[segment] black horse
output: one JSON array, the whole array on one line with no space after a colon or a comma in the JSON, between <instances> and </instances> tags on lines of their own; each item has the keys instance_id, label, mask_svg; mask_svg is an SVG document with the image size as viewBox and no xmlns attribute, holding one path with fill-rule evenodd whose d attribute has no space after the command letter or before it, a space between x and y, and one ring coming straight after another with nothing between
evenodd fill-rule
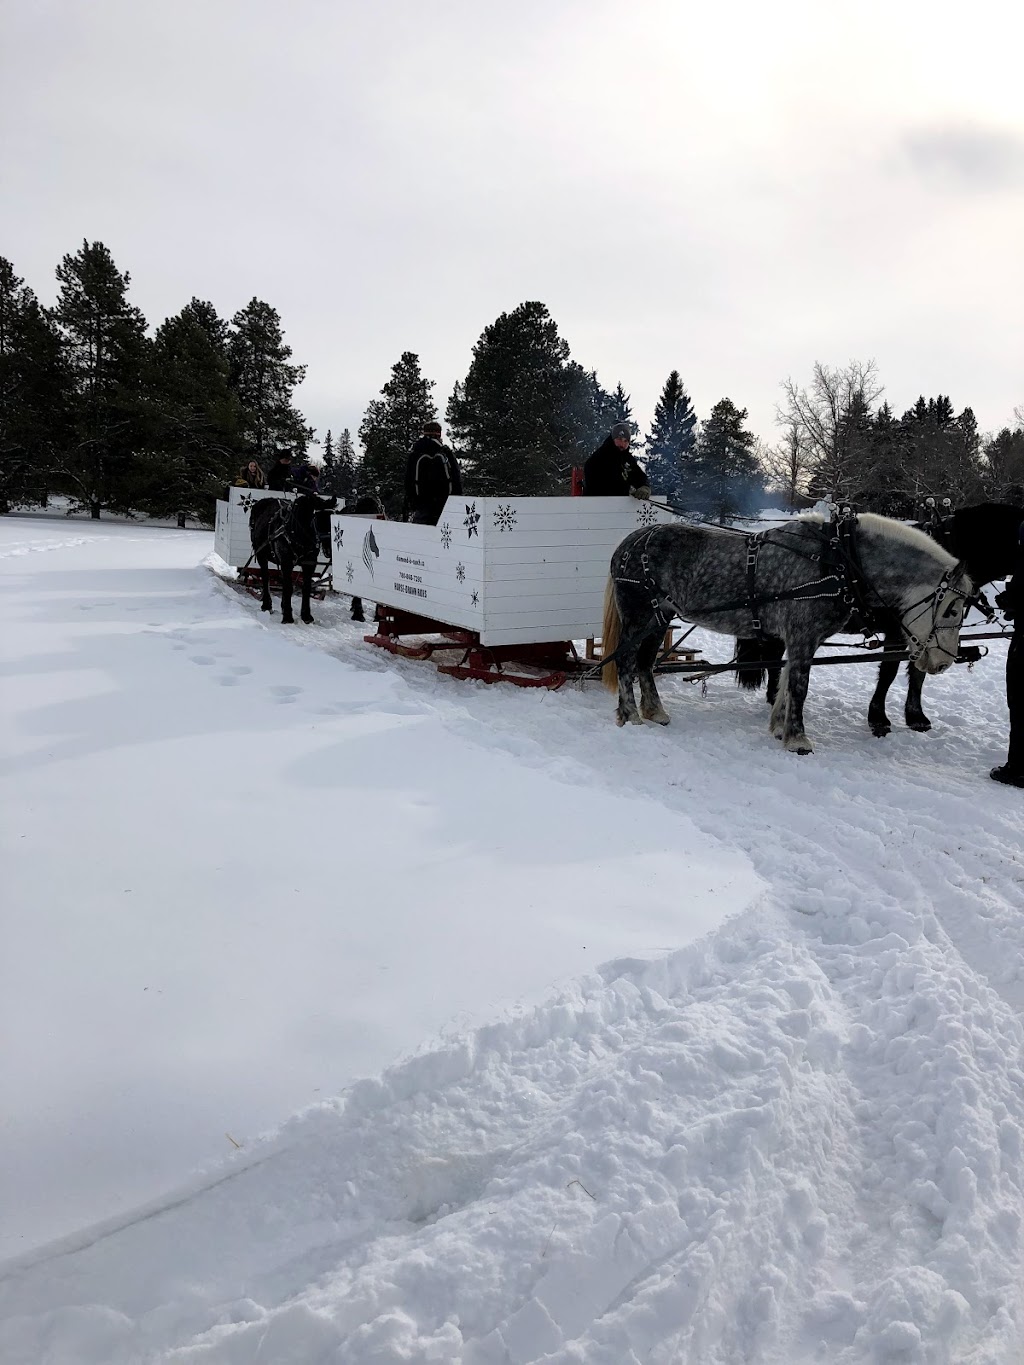
<instances>
[{"instance_id":1,"label":"black horse","mask_svg":"<svg viewBox=\"0 0 1024 1365\"><path fill-rule=\"evenodd\" d=\"M784 640L788 657L771 718L771 730L790 751L805 754L813 750L803 727L803 708L814 651L848 623L858 599L881 603L896 615L912 657L927 672L942 672L956 657L962 613L973 586L961 563L919 530L873 514L846 519L839 537L815 515L751 536L704 526L662 525L634 532L621 543L612 556L604 616L604 685L618 692L617 723L669 722L657 692L653 669L666 623L673 615L725 634L750 637L754 631ZM642 708L637 709L632 686L639 676Z\"/></svg>"},{"instance_id":2,"label":"black horse","mask_svg":"<svg viewBox=\"0 0 1024 1365\"><path fill-rule=\"evenodd\" d=\"M1006 578L1013 570L1017 548L1018 529L1024 517L1024 509L1014 504L988 502L917 524L964 565L978 592L989 583ZM737 663L743 666L737 672L737 685L755 690L767 679L767 701L775 703L785 647L780 639L770 638L763 641L743 639L737 641ZM883 737L892 730L885 706L887 694L899 671L899 660L884 659L880 663L877 683L869 704L868 722L874 736ZM930 731L931 723L921 707L924 672L911 661L908 665L908 689L903 716L909 729L920 732ZM876 611L865 619L857 619L856 628L883 636L885 652L896 652L904 647L899 622L892 612Z\"/></svg>"},{"instance_id":3,"label":"black horse","mask_svg":"<svg viewBox=\"0 0 1024 1365\"><path fill-rule=\"evenodd\" d=\"M261 607L262 611L273 611L269 584L271 560L279 567L282 581L282 624L294 623L292 611L293 570L298 565L302 572L301 620L305 623L313 623L310 600L313 578L322 545L322 520L324 513L336 507L336 499L301 493L294 501L267 497L257 501L250 512L250 532L253 551L261 571L263 593Z\"/></svg>"}]
</instances>

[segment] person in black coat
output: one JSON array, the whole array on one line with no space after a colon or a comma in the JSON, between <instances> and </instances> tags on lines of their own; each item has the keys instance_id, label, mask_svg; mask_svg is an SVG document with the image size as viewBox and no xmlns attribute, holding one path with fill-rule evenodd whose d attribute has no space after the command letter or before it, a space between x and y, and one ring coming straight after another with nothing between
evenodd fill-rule
<instances>
[{"instance_id":1,"label":"person in black coat","mask_svg":"<svg viewBox=\"0 0 1024 1365\"><path fill-rule=\"evenodd\" d=\"M408 458L405 483L405 520L424 524L436 525L449 495L462 493L461 473L454 453L441 443L442 429L438 423L430 422L423 426L423 434L414 444Z\"/></svg>"},{"instance_id":2,"label":"person in black coat","mask_svg":"<svg viewBox=\"0 0 1024 1365\"><path fill-rule=\"evenodd\" d=\"M1014 630L1010 640L1006 664L1006 692L1010 724L1008 756L1005 763L991 770L990 778L1004 784L1024 789L1024 636L1020 628L1024 615L1024 521L1018 533L1018 549L1015 569L1003 592L996 596L995 602L1002 610L1007 620L1014 622Z\"/></svg>"},{"instance_id":3,"label":"person in black coat","mask_svg":"<svg viewBox=\"0 0 1024 1365\"><path fill-rule=\"evenodd\" d=\"M314 466L307 464L301 464L292 470L293 487L294 491L319 494L319 473Z\"/></svg>"},{"instance_id":4,"label":"person in black coat","mask_svg":"<svg viewBox=\"0 0 1024 1365\"><path fill-rule=\"evenodd\" d=\"M266 487L270 490L277 492L293 492L293 478L291 466L292 455L290 451L284 450L278 452L275 462L271 467L266 482Z\"/></svg>"},{"instance_id":5,"label":"person in black coat","mask_svg":"<svg viewBox=\"0 0 1024 1365\"><path fill-rule=\"evenodd\" d=\"M630 428L626 422L615 423L607 439L584 463L584 496L620 496L628 494L641 499L649 498L651 491L646 474L633 456L629 454Z\"/></svg>"}]
</instances>

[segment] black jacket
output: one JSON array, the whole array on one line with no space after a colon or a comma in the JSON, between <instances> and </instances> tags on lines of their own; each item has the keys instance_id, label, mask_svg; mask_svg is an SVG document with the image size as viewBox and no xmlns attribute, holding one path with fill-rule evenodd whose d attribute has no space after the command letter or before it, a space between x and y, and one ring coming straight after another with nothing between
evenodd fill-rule
<instances>
[{"instance_id":1,"label":"black jacket","mask_svg":"<svg viewBox=\"0 0 1024 1365\"><path fill-rule=\"evenodd\" d=\"M1012 574L1008 580L1004 589L995 599L997 605L1005 611L1007 618L1013 621L1016 632L1021 632L1024 627L1024 521L1018 535L1018 549Z\"/></svg>"},{"instance_id":2,"label":"black jacket","mask_svg":"<svg viewBox=\"0 0 1024 1365\"><path fill-rule=\"evenodd\" d=\"M293 477L290 465L277 460L271 467L266 482L266 487L272 491L283 492L293 491Z\"/></svg>"},{"instance_id":3,"label":"black jacket","mask_svg":"<svg viewBox=\"0 0 1024 1365\"><path fill-rule=\"evenodd\" d=\"M417 440L408 457L405 484L405 505L407 515L430 516L436 524L447 498L452 494L462 494L461 474L455 455L434 437L425 436Z\"/></svg>"},{"instance_id":4,"label":"black jacket","mask_svg":"<svg viewBox=\"0 0 1024 1365\"><path fill-rule=\"evenodd\" d=\"M648 486L647 476L634 457L627 451L621 451L610 436L604 442L584 463L584 494L591 496L626 496L630 489Z\"/></svg>"}]
</instances>

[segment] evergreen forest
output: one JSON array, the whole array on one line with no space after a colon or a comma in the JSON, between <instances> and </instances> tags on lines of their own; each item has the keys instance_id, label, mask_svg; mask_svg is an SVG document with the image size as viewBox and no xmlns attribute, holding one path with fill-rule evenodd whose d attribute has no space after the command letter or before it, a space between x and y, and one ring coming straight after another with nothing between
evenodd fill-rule
<instances>
[{"instance_id":1,"label":"evergreen forest","mask_svg":"<svg viewBox=\"0 0 1024 1365\"><path fill-rule=\"evenodd\" d=\"M440 411L433 381L422 374L417 352L403 351L376 396L368 399L355 441L347 428L317 436L293 401L307 368L293 360L278 311L257 297L226 319L209 302L195 297L153 330L130 298L130 280L103 243L85 241L56 267L57 302L46 308L8 260L0 256L0 511L45 506L57 496L72 510L212 523L215 501L249 458L268 468L280 450L308 460L315 445L323 492L343 498L375 492L391 516L402 516L405 460L425 421L443 420L446 440L459 456L466 492L479 495L566 495L576 469L619 422L627 423L656 497L683 511L721 521L770 505L798 509L825 495L895 517L917 517L928 498L960 505L987 498L1024 502L1024 406L996 433L981 434L973 411L944 394L922 395L900 416L888 405L875 363L814 364L808 382L783 381L773 441L760 440L748 427L748 410L726 395L698 414L677 368L664 380L648 432L642 433L622 382L605 388L595 370L577 360L544 303L529 300L485 326L473 348L471 363Z\"/></svg>"}]
</instances>

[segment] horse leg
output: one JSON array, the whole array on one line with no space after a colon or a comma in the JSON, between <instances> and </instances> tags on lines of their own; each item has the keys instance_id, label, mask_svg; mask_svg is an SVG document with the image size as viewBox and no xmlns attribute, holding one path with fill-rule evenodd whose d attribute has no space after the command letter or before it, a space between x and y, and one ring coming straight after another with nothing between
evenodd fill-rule
<instances>
[{"instance_id":1,"label":"horse leg","mask_svg":"<svg viewBox=\"0 0 1024 1365\"><path fill-rule=\"evenodd\" d=\"M292 575L294 567L292 553L290 547L286 549L283 536L279 551L278 564L282 579L282 624L293 624L292 600L293 590Z\"/></svg>"},{"instance_id":2,"label":"horse leg","mask_svg":"<svg viewBox=\"0 0 1024 1365\"><path fill-rule=\"evenodd\" d=\"M769 724L770 733L781 740L784 736L789 695L788 672L788 664L781 668L777 681L776 692L773 703Z\"/></svg>"},{"instance_id":3,"label":"horse leg","mask_svg":"<svg viewBox=\"0 0 1024 1365\"><path fill-rule=\"evenodd\" d=\"M269 556L268 551L264 550L255 552L261 575L262 590L261 611L272 612L273 604L270 589L270 579Z\"/></svg>"},{"instance_id":4,"label":"horse leg","mask_svg":"<svg viewBox=\"0 0 1024 1365\"><path fill-rule=\"evenodd\" d=\"M766 701L773 706L778 694L782 669L782 660L785 648L784 642L780 640L770 640L765 642L765 653L767 680Z\"/></svg>"},{"instance_id":5,"label":"horse leg","mask_svg":"<svg viewBox=\"0 0 1024 1365\"><path fill-rule=\"evenodd\" d=\"M312 615L310 602L312 583L315 570L315 562L306 561L302 565L302 596L300 612L300 617L303 623L312 624L314 619Z\"/></svg>"},{"instance_id":6,"label":"horse leg","mask_svg":"<svg viewBox=\"0 0 1024 1365\"><path fill-rule=\"evenodd\" d=\"M670 723L670 717L663 707L658 693L653 669L657 658L660 640L660 635L653 635L644 640L637 653L637 661L641 700L640 711L642 718L666 725Z\"/></svg>"},{"instance_id":7,"label":"horse leg","mask_svg":"<svg viewBox=\"0 0 1024 1365\"><path fill-rule=\"evenodd\" d=\"M789 662L786 669L788 703L786 707L782 739L787 751L803 755L813 752L813 746L804 731L803 714L803 705L807 692L810 673L810 661L798 658Z\"/></svg>"},{"instance_id":8,"label":"horse leg","mask_svg":"<svg viewBox=\"0 0 1024 1365\"><path fill-rule=\"evenodd\" d=\"M877 684L869 704L868 721L872 734L879 738L890 734L891 726L886 713L885 704L887 693L898 672L899 661L883 659L880 663ZM886 631L882 645L887 652L898 650L902 647L902 632Z\"/></svg>"},{"instance_id":9,"label":"horse leg","mask_svg":"<svg viewBox=\"0 0 1024 1365\"><path fill-rule=\"evenodd\" d=\"M627 723L641 725L643 720L635 701L634 689L638 668L638 655L647 638L647 629L643 626L637 628L635 617L628 624L623 619L620 638L617 644L618 702L616 714L616 724L621 726Z\"/></svg>"},{"instance_id":10,"label":"horse leg","mask_svg":"<svg viewBox=\"0 0 1024 1365\"><path fill-rule=\"evenodd\" d=\"M908 662L908 691L905 706L905 722L912 731L925 732L931 730L931 722L922 709L921 695L925 677L924 672L916 667L912 662Z\"/></svg>"},{"instance_id":11,"label":"horse leg","mask_svg":"<svg viewBox=\"0 0 1024 1365\"><path fill-rule=\"evenodd\" d=\"M616 724L620 727L627 723L642 724L642 718L637 708L634 693L634 683L637 671L637 645L624 635L617 661L618 679L618 701L616 713Z\"/></svg>"}]
</instances>

